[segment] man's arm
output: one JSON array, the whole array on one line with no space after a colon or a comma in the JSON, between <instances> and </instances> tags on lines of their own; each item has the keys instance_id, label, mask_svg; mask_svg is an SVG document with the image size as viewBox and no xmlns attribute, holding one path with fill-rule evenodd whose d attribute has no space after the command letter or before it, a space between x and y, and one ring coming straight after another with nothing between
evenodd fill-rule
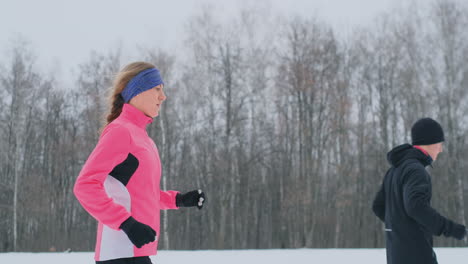
<instances>
[{"instance_id":1,"label":"man's arm","mask_svg":"<svg viewBox=\"0 0 468 264\"><path fill-rule=\"evenodd\" d=\"M440 214L430 206L430 202L431 196L430 191L431 185L429 177L423 168L414 168L409 171L404 183L403 190L404 206L408 215L428 230L433 234L439 236L441 235L454 237L461 240L466 234L465 226L456 223L446 218Z\"/></svg>"},{"instance_id":2,"label":"man's arm","mask_svg":"<svg viewBox=\"0 0 468 264\"><path fill-rule=\"evenodd\" d=\"M385 197L384 184L382 184L379 191L377 193L375 198L373 202L372 209L375 215L383 222L385 222Z\"/></svg>"}]
</instances>

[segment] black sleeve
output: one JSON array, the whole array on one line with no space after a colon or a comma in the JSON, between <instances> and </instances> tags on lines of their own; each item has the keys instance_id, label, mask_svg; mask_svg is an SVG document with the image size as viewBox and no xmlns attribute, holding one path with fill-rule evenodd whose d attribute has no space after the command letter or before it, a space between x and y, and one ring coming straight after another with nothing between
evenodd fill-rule
<instances>
[{"instance_id":1,"label":"black sleeve","mask_svg":"<svg viewBox=\"0 0 468 264\"><path fill-rule=\"evenodd\" d=\"M405 209L408 215L420 224L427 228L432 234L439 236L443 234L446 236L456 236L456 227L461 225L459 225L441 215L434 209L430 206L431 192L431 185L429 176L423 167L419 168L410 168L409 170L403 186L403 196Z\"/></svg>"},{"instance_id":2,"label":"black sleeve","mask_svg":"<svg viewBox=\"0 0 468 264\"><path fill-rule=\"evenodd\" d=\"M391 171L391 169L389 169L386 173L384 177L384 179L379 191L377 193L372 205L372 209L375 215L383 222L385 222L385 183L386 179Z\"/></svg>"},{"instance_id":3,"label":"black sleeve","mask_svg":"<svg viewBox=\"0 0 468 264\"><path fill-rule=\"evenodd\" d=\"M372 205L372 209L374 213L381 221L385 222L385 195L384 184L382 184L379 191L377 193Z\"/></svg>"}]
</instances>

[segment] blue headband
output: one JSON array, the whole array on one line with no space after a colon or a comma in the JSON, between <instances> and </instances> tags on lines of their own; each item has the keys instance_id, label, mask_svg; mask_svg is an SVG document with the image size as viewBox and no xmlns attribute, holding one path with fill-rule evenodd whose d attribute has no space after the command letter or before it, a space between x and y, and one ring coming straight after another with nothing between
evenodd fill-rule
<instances>
[{"instance_id":1,"label":"blue headband","mask_svg":"<svg viewBox=\"0 0 468 264\"><path fill-rule=\"evenodd\" d=\"M164 84L160 74L159 70L155 68L150 68L142 71L137 75L130 80L124 89L121 94L126 104L135 96L141 93L161 84Z\"/></svg>"}]
</instances>

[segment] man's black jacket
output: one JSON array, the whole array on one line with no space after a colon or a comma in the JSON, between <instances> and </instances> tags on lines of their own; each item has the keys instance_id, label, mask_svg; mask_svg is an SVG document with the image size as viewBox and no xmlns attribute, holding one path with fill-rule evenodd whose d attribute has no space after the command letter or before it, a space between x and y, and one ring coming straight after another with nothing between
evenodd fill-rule
<instances>
[{"instance_id":1,"label":"man's black jacket","mask_svg":"<svg viewBox=\"0 0 468 264\"><path fill-rule=\"evenodd\" d=\"M387 264L433 264L437 263L436 257L433 251L433 235L458 236L465 233L465 227L457 224L442 216L430 206L432 191L431 179L425 167L432 163L432 159L421 151L407 144L396 147L388 153L387 158L391 166L392 166L386 174L382 185L373 203L373 212L385 223L387 256Z\"/></svg>"}]
</instances>

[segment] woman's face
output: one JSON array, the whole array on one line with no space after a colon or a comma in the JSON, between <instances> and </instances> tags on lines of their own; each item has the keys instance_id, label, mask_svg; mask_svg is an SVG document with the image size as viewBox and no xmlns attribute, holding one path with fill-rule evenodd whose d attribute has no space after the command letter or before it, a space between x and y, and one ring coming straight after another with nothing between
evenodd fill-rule
<instances>
[{"instance_id":1,"label":"woman's face","mask_svg":"<svg viewBox=\"0 0 468 264\"><path fill-rule=\"evenodd\" d=\"M148 116L152 118L158 116L160 109L161 105L166 98L166 97L163 91L163 85L161 84L139 94L132 98L129 102L130 104L138 109Z\"/></svg>"}]
</instances>

